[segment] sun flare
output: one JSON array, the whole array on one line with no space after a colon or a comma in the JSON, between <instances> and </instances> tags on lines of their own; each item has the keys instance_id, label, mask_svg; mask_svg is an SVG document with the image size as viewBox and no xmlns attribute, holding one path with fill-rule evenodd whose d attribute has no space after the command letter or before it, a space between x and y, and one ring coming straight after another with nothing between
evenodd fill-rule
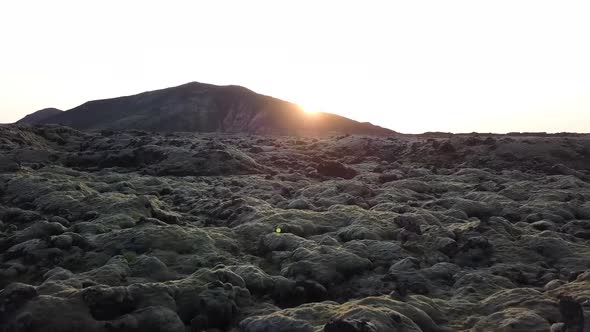
<instances>
[{"instance_id":1,"label":"sun flare","mask_svg":"<svg viewBox=\"0 0 590 332\"><path fill-rule=\"evenodd\" d=\"M309 114L315 114L319 112L320 111L316 108L312 107L308 107L299 105L299 106L303 111L304 113Z\"/></svg>"}]
</instances>

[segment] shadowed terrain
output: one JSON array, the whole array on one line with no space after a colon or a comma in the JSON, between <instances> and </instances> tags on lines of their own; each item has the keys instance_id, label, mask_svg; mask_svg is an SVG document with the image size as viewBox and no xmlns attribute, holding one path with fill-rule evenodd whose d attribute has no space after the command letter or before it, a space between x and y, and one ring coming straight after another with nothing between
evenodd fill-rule
<instances>
[{"instance_id":1,"label":"shadowed terrain","mask_svg":"<svg viewBox=\"0 0 590 332\"><path fill-rule=\"evenodd\" d=\"M60 124L79 129L136 129L163 132L220 132L268 134L323 134L332 132L339 133L382 135L394 134L393 131L366 123L361 123L333 114L326 113L308 114L295 104L259 94L240 86L222 86L193 82L180 86L123 97L109 99L90 101L68 111L54 113L49 116L46 109L28 116L19 122L31 124Z\"/></svg>"},{"instance_id":2,"label":"shadowed terrain","mask_svg":"<svg viewBox=\"0 0 590 332\"><path fill-rule=\"evenodd\" d=\"M47 108L43 109L28 115L23 118L16 123L21 124L37 124L42 123L48 119L61 113L62 113L62 111L58 109L54 108Z\"/></svg>"},{"instance_id":3,"label":"shadowed terrain","mask_svg":"<svg viewBox=\"0 0 590 332\"><path fill-rule=\"evenodd\" d=\"M181 133L155 134L137 130L84 132L61 126L1 126L0 130L0 331L288 331L292 332L455 331L550 331L581 331L589 328L590 269L590 137L553 137L463 135L440 138L413 136L377 137L346 135L317 138L303 137Z\"/></svg>"}]
</instances>

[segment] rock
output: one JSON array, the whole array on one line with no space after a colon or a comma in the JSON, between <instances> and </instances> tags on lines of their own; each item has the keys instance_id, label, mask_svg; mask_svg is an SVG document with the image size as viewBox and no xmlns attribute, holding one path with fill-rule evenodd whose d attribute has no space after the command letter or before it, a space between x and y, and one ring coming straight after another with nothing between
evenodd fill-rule
<instances>
[{"instance_id":1,"label":"rock","mask_svg":"<svg viewBox=\"0 0 590 332\"><path fill-rule=\"evenodd\" d=\"M250 154L251 153L260 153L264 151L261 147L257 146L254 146L249 149Z\"/></svg>"},{"instance_id":2,"label":"rock","mask_svg":"<svg viewBox=\"0 0 590 332\"><path fill-rule=\"evenodd\" d=\"M84 214L83 219L84 220L86 221L96 219L99 215L99 213L95 211L89 211Z\"/></svg>"},{"instance_id":3,"label":"rock","mask_svg":"<svg viewBox=\"0 0 590 332\"><path fill-rule=\"evenodd\" d=\"M13 243L20 243L28 240L35 239L41 239L49 237L49 236L62 234L66 230L65 227L58 223L42 220L34 223L30 226L23 230L16 233L13 238Z\"/></svg>"},{"instance_id":4,"label":"rock","mask_svg":"<svg viewBox=\"0 0 590 332\"><path fill-rule=\"evenodd\" d=\"M157 219L162 221L168 224L178 224L180 221L180 215L177 214L172 212L165 211L157 207L152 206L152 216Z\"/></svg>"},{"instance_id":5,"label":"rock","mask_svg":"<svg viewBox=\"0 0 590 332\"><path fill-rule=\"evenodd\" d=\"M458 249L453 258L454 262L458 265L463 266L471 266L485 264L491 259L494 252L493 246L487 238L478 236L469 239L462 245Z\"/></svg>"},{"instance_id":6,"label":"rock","mask_svg":"<svg viewBox=\"0 0 590 332\"><path fill-rule=\"evenodd\" d=\"M557 164L553 166L552 166L550 170L551 175L552 174L556 174L569 175L578 177L578 178L586 181L590 180L590 176L585 175L585 174L576 170L570 168L565 165L561 164Z\"/></svg>"},{"instance_id":7,"label":"rock","mask_svg":"<svg viewBox=\"0 0 590 332\"><path fill-rule=\"evenodd\" d=\"M568 332L584 332L584 312L582 306L570 297L562 297L559 302L559 307L565 327Z\"/></svg>"},{"instance_id":8,"label":"rock","mask_svg":"<svg viewBox=\"0 0 590 332\"><path fill-rule=\"evenodd\" d=\"M550 230L556 230L557 228L555 224L553 222L545 220L541 220L539 221L534 222L530 225L534 228L541 231Z\"/></svg>"},{"instance_id":9,"label":"rock","mask_svg":"<svg viewBox=\"0 0 590 332\"><path fill-rule=\"evenodd\" d=\"M430 286L427 279L422 274L420 270L420 262L413 257L408 257L399 261L391 266L386 277L389 280L393 281L395 285L395 295L401 300L405 300L407 295L411 293L422 294L426 294L430 293Z\"/></svg>"},{"instance_id":10,"label":"rock","mask_svg":"<svg viewBox=\"0 0 590 332\"><path fill-rule=\"evenodd\" d=\"M400 227L403 228L408 231L419 235L422 235L422 230L421 232L420 226L416 221L416 220L412 218L408 218L404 215L400 215L395 219L395 223Z\"/></svg>"},{"instance_id":11,"label":"rock","mask_svg":"<svg viewBox=\"0 0 590 332\"><path fill-rule=\"evenodd\" d=\"M561 322L559 323L555 323L551 325L550 332L565 332L567 331L565 325L565 323L561 323Z\"/></svg>"},{"instance_id":12,"label":"rock","mask_svg":"<svg viewBox=\"0 0 590 332\"><path fill-rule=\"evenodd\" d=\"M579 315L588 305L590 253L590 183L583 178L590 170L590 140L584 135L540 137L532 134L486 137L430 133L423 135L387 137L344 135L329 137L252 136L236 134L129 131L83 132L59 126L0 126L0 155L13 160L16 155L23 168L0 175L0 331L261 331L313 332L327 329L422 332L479 331L528 331L569 330L589 323ZM260 152L250 153L251 147L260 147ZM552 169L558 163L568 168Z\"/></svg>"},{"instance_id":13,"label":"rock","mask_svg":"<svg viewBox=\"0 0 590 332\"><path fill-rule=\"evenodd\" d=\"M176 313L168 308L156 306L150 306L126 315L116 320L104 323L104 325L107 331L120 332L128 331L132 330L150 332L168 331L173 332L185 332L185 326Z\"/></svg>"},{"instance_id":14,"label":"rock","mask_svg":"<svg viewBox=\"0 0 590 332\"><path fill-rule=\"evenodd\" d=\"M68 227L70 226L70 222L66 219L62 217L58 216L52 216L49 221L52 222L58 223L64 226L64 227Z\"/></svg>"},{"instance_id":15,"label":"rock","mask_svg":"<svg viewBox=\"0 0 590 332\"><path fill-rule=\"evenodd\" d=\"M227 267L232 271L241 277L244 281L245 285L251 293L258 294L263 294L271 292L275 288L276 279L272 277L258 267L253 265L240 265L234 266Z\"/></svg>"},{"instance_id":16,"label":"rock","mask_svg":"<svg viewBox=\"0 0 590 332\"><path fill-rule=\"evenodd\" d=\"M133 312L136 308L137 304L137 300L128 292L126 288L122 287L92 286L83 290L82 295L84 301L90 310L92 317L97 320L112 320L129 313Z\"/></svg>"},{"instance_id":17,"label":"rock","mask_svg":"<svg viewBox=\"0 0 590 332\"><path fill-rule=\"evenodd\" d=\"M444 237L445 238L438 238L436 241L436 248L443 253L449 256L451 256L455 254L458 248L457 242L453 239Z\"/></svg>"},{"instance_id":18,"label":"rock","mask_svg":"<svg viewBox=\"0 0 590 332\"><path fill-rule=\"evenodd\" d=\"M205 291L199 295L199 315L195 317L191 320L191 326L193 330L199 330L215 328L224 329L234 324L238 316L238 309L235 303L226 293L222 288L213 288Z\"/></svg>"},{"instance_id":19,"label":"rock","mask_svg":"<svg viewBox=\"0 0 590 332\"><path fill-rule=\"evenodd\" d=\"M346 179L351 179L355 177L357 173L354 169L347 167L342 164L338 162L332 161L324 161L318 165L317 169L318 173L325 176L336 177L340 177Z\"/></svg>"},{"instance_id":20,"label":"rock","mask_svg":"<svg viewBox=\"0 0 590 332\"><path fill-rule=\"evenodd\" d=\"M300 332L314 332L314 329L309 324L302 320L280 315L276 315L265 319L258 319L255 317L247 318L240 323L240 329L246 332L258 332L277 331Z\"/></svg>"},{"instance_id":21,"label":"rock","mask_svg":"<svg viewBox=\"0 0 590 332\"><path fill-rule=\"evenodd\" d=\"M523 308L510 308L490 315L485 317L474 326L472 330L476 332L480 332L497 330L508 331L533 331L537 332L548 331L550 327L549 323L545 319L534 312Z\"/></svg>"},{"instance_id":22,"label":"rock","mask_svg":"<svg viewBox=\"0 0 590 332\"><path fill-rule=\"evenodd\" d=\"M9 331L20 331L24 330L34 332L53 331L74 332L79 331L100 332L99 323L90 316L87 309L77 298L64 298L52 296L38 296L30 301L17 313L8 317L8 319L0 321L0 328Z\"/></svg>"},{"instance_id":23,"label":"rock","mask_svg":"<svg viewBox=\"0 0 590 332\"><path fill-rule=\"evenodd\" d=\"M6 319L22 306L28 301L38 296L37 291L35 287L30 285L19 283L11 283L3 289L0 293L0 318Z\"/></svg>"},{"instance_id":24,"label":"rock","mask_svg":"<svg viewBox=\"0 0 590 332\"><path fill-rule=\"evenodd\" d=\"M144 255L141 255L134 260L130 265L131 271L134 276L138 276L147 278L159 281L164 280L172 276L166 265L160 260L156 257Z\"/></svg>"},{"instance_id":25,"label":"rock","mask_svg":"<svg viewBox=\"0 0 590 332\"><path fill-rule=\"evenodd\" d=\"M52 238L52 241L55 247L66 250L72 247L73 241L72 237L66 234L61 234L63 235L56 236Z\"/></svg>"},{"instance_id":26,"label":"rock","mask_svg":"<svg viewBox=\"0 0 590 332\"><path fill-rule=\"evenodd\" d=\"M6 156L2 155L0 155L0 172L14 172L18 171L22 168L21 167L20 163Z\"/></svg>"},{"instance_id":27,"label":"rock","mask_svg":"<svg viewBox=\"0 0 590 332\"><path fill-rule=\"evenodd\" d=\"M332 318L324 327L324 332L378 332L375 326L369 322L359 320L345 319Z\"/></svg>"},{"instance_id":28,"label":"rock","mask_svg":"<svg viewBox=\"0 0 590 332\"><path fill-rule=\"evenodd\" d=\"M302 199L297 199L295 200L290 202L287 207L289 209L296 209L305 210L310 209L310 206L308 202Z\"/></svg>"},{"instance_id":29,"label":"rock","mask_svg":"<svg viewBox=\"0 0 590 332\"><path fill-rule=\"evenodd\" d=\"M28 210L24 210L17 208L8 208L3 211L2 218L4 221L13 224L24 224L40 220L43 218L36 212Z\"/></svg>"},{"instance_id":30,"label":"rock","mask_svg":"<svg viewBox=\"0 0 590 332\"><path fill-rule=\"evenodd\" d=\"M454 153L456 150L452 143L449 141L445 141L438 147L438 151L444 153Z\"/></svg>"},{"instance_id":31,"label":"rock","mask_svg":"<svg viewBox=\"0 0 590 332\"><path fill-rule=\"evenodd\" d=\"M567 282L557 279L553 280L552 280L545 285L544 288L545 291L549 291L561 286L565 284Z\"/></svg>"}]
</instances>

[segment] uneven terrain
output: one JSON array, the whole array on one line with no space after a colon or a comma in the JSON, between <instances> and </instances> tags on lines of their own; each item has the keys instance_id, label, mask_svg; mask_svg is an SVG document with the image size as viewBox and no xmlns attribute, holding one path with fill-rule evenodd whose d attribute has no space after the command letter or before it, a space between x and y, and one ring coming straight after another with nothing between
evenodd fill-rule
<instances>
[{"instance_id":1,"label":"uneven terrain","mask_svg":"<svg viewBox=\"0 0 590 332\"><path fill-rule=\"evenodd\" d=\"M112 131L82 132L60 126L0 126L0 331L188 331L301 332L474 331L590 331L590 136L548 137L464 135L445 138L408 136L371 137L351 135L308 137L173 133L159 134L141 131Z\"/></svg>"}]
</instances>

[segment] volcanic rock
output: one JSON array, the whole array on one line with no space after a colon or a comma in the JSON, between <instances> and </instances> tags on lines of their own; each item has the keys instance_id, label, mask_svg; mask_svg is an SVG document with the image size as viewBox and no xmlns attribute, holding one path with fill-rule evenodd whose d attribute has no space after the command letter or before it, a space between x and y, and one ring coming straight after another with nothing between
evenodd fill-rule
<instances>
[{"instance_id":1,"label":"volcanic rock","mask_svg":"<svg viewBox=\"0 0 590 332\"><path fill-rule=\"evenodd\" d=\"M590 170L590 136L541 136L421 135L388 137L349 135L307 137L214 133L166 133L113 129L82 131L56 125L12 125L0 127L0 159L18 167L4 167L0 173L0 331L245 331L249 332L386 331L589 331L590 271L590 182L585 176ZM128 101L155 96L151 94L118 101L124 106Z\"/></svg>"}]
</instances>

